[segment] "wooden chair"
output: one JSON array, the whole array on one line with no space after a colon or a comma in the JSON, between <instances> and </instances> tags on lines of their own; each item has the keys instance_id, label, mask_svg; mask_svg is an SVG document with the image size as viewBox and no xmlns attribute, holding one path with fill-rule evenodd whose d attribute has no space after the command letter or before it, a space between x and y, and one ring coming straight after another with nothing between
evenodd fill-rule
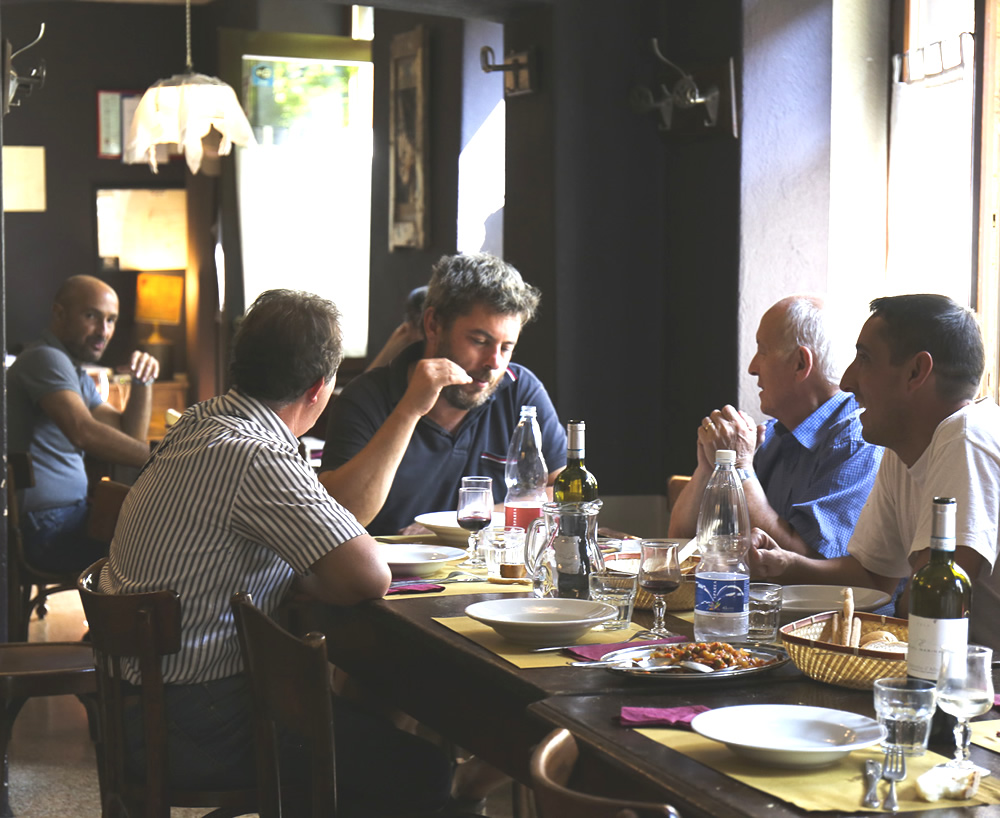
<instances>
[{"instance_id":1,"label":"wooden chair","mask_svg":"<svg viewBox=\"0 0 1000 818\"><path fill-rule=\"evenodd\" d=\"M181 605L178 594L171 590L132 594L110 595L99 591L99 580L106 558L91 566L80 576L78 587L90 628L90 637L96 665L99 721L99 767L101 774L102 815L106 818L127 815L131 818L169 818L171 807L217 807L208 814L214 818L229 818L256 811L256 792L252 790L202 791L171 789L168 784L167 732L161 663L162 657L177 653L180 648ZM125 766L124 708L127 685L122 670L122 659L127 657L137 659L141 678L140 693L146 756L144 776L135 776Z\"/></svg>"},{"instance_id":2,"label":"wooden chair","mask_svg":"<svg viewBox=\"0 0 1000 818\"><path fill-rule=\"evenodd\" d=\"M8 453L7 473L8 529L8 637L11 641L24 642L28 641L28 627L32 611L36 612L40 620L47 614L47 597L55 593L76 589L77 572L63 573L47 571L32 566L25 555L19 511L18 492L34 486L34 473L30 455L26 453Z\"/></svg>"},{"instance_id":3,"label":"wooden chair","mask_svg":"<svg viewBox=\"0 0 1000 818\"><path fill-rule=\"evenodd\" d=\"M312 631L300 639L285 631L255 606L249 594L241 591L231 598L245 668L248 673L253 701L257 751L258 802L260 818L281 818L281 784L278 766L278 728L290 731L303 739L310 755L310 775L311 817L333 818L337 811L333 711L325 635Z\"/></svg>"},{"instance_id":4,"label":"wooden chair","mask_svg":"<svg viewBox=\"0 0 1000 818\"><path fill-rule=\"evenodd\" d=\"M579 755L577 743L573 736L566 729L557 729L548 735L535 749L530 760L530 772L537 810L538 818L623 818L682 818L671 805L648 802L638 802L597 796L571 789L568 785Z\"/></svg>"},{"instance_id":5,"label":"wooden chair","mask_svg":"<svg viewBox=\"0 0 1000 818\"><path fill-rule=\"evenodd\" d=\"M667 479L667 507L668 511L672 510L679 495L691 480L691 476L687 475L673 475Z\"/></svg>"}]
</instances>

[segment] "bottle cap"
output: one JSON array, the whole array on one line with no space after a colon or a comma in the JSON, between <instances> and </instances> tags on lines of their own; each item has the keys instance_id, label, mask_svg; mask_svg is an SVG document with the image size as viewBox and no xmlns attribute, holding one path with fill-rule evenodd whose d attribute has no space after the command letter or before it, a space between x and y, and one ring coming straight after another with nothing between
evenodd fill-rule
<instances>
[{"instance_id":1,"label":"bottle cap","mask_svg":"<svg viewBox=\"0 0 1000 818\"><path fill-rule=\"evenodd\" d=\"M715 464L720 465L734 465L736 461L736 454L734 450L719 449L716 452Z\"/></svg>"},{"instance_id":2,"label":"bottle cap","mask_svg":"<svg viewBox=\"0 0 1000 818\"><path fill-rule=\"evenodd\" d=\"M521 408L521 414L520 412L522 418L528 416L532 417L536 416L536 407L533 405L523 405Z\"/></svg>"}]
</instances>

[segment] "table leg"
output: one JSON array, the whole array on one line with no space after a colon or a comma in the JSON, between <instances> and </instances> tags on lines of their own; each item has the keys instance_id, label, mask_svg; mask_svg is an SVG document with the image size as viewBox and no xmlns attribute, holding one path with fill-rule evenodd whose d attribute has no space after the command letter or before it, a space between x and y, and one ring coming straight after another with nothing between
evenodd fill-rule
<instances>
[{"instance_id":1,"label":"table leg","mask_svg":"<svg viewBox=\"0 0 1000 818\"><path fill-rule=\"evenodd\" d=\"M22 698L7 702L0 715L0 752L3 760L2 781L0 785L0 818L14 818L9 799L9 769L8 750L15 718L27 700Z\"/></svg>"}]
</instances>

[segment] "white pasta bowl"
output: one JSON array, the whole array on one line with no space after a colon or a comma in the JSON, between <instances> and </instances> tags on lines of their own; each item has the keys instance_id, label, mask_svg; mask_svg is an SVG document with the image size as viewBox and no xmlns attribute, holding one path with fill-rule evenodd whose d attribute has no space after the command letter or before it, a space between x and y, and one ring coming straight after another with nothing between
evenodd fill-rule
<instances>
[{"instance_id":1,"label":"white pasta bowl","mask_svg":"<svg viewBox=\"0 0 1000 818\"><path fill-rule=\"evenodd\" d=\"M884 738L885 730L876 720L852 712L812 706L763 704L717 708L697 715L691 722L691 728L704 737L723 743L737 755L772 766L795 768L810 768L831 765L854 750L874 745Z\"/></svg>"},{"instance_id":2,"label":"white pasta bowl","mask_svg":"<svg viewBox=\"0 0 1000 818\"><path fill-rule=\"evenodd\" d=\"M424 513L415 517L415 522L429 529L446 544L458 547L468 547L469 532L461 528L457 522L457 512L452 510ZM492 512L492 528L502 528L504 524L504 512Z\"/></svg>"},{"instance_id":3,"label":"white pasta bowl","mask_svg":"<svg viewBox=\"0 0 1000 818\"><path fill-rule=\"evenodd\" d=\"M378 543L379 551L389 566L393 577L428 577L440 570L447 563L466 556L466 550L447 546L428 545L413 543Z\"/></svg>"},{"instance_id":4,"label":"white pasta bowl","mask_svg":"<svg viewBox=\"0 0 1000 818\"><path fill-rule=\"evenodd\" d=\"M617 613L614 607L604 603L580 599L545 598L513 598L483 601L471 604L464 611L471 618L489 626L502 637L513 643L535 646L570 644L597 625L615 617Z\"/></svg>"}]
</instances>

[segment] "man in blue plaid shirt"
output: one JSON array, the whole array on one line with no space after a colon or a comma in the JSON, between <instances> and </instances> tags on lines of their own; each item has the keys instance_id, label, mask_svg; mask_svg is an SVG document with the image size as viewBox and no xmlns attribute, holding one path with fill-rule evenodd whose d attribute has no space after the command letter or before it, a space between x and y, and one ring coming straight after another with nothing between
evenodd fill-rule
<instances>
[{"instance_id":1,"label":"man in blue plaid shirt","mask_svg":"<svg viewBox=\"0 0 1000 818\"><path fill-rule=\"evenodd\" d=\"M671 511L670 537L693 537L703 491L713 470L716 449L734 449L749 509L751 525L768 533L782 548L810 557L836 558L847 553L847 543L873 485L883 450L863 441L858 404L853 396L840 390L824 318L824 303L816 296L793 295L779 301L764 313L757 332L757 350L747 370L758 379L761 410L775 419L758 427L748 415L728 405L704 418L698 430L698 466Z\"/></svg>"}]
</instances>

